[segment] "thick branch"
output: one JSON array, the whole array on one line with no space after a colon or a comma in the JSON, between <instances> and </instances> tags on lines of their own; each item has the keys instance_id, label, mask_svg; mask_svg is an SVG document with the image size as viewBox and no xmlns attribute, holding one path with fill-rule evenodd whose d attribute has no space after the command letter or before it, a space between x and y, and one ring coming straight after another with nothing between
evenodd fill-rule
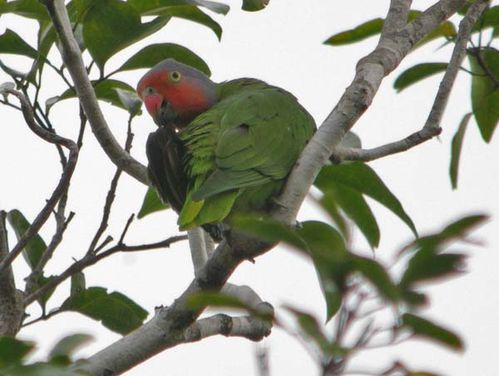
<instances>
[{"instance_id":1,"label":"thick branch","mask_svg":"<svg viewBox=\"0 0 499 376\"><path fill-rule=\"evenodd\" d=\"M9 265L0 274L0 336L15 336L19 330L24 311L20 294L17 292L11 267ZM4 259L8 255L9 251L6 222L6 212L0 209L0 259Z\"/></svg>"},{"instance_id":2,"label":"thick branch","mask_svg":"<svg viewBox=\"0 0 499 376\"><path fill-rule=\"evenodd\" d=\"M233 317L223 314L218 314L208 318L201 319L197 321L185 330L184 335L184 342L195 342L211 336L221 334L228 337L243 337L253 341L259 341L270 334L272 326L271 322L259 319L252 316Z\"/></svg>"},{"instance_id":3,"label":"thick branch","mask_svg":"<svg viewBox=\"0 0 499 376\"><path fill-rule=\"evenodd\" d=\"M487 6L489 2L488 0L479 0L470 7L466 15L460 23L458 33L452 55L449 63L441 82L429 115L422 129L401 140L371 149L347 149L339 148L334 152L336 159L343 160L354 160L369 161L405 151L426 141L441 133L441 129L440 124L454 83L463 60L466 55L466 49L472 30L473 26Z\"/></svg>"},{"instance_id":4,"label":"thick branch","mask_svg":"<svg viewBox=\"0 0 499 376\"><path fill-rule=\"evenodd\" d=\"M60 51L64 63L72 78L76 92L87 117L93 132L102 147L113 163L144 184L148 185L147 168L130 156L119 144L110 130L100 108L93 88L88 77L83 61L81 52L74 37L64 0L43 0L57 32L61 45Z\"/></svg>"},{"instance_id":5,"label":"thick branch","mask_svg":"<svg viewBox=\"0 0 499 376\"><path fill-rule=\"evenodd\" d=\"M5 90L10 94L15 95L20 101L24 118L27 124L32 131L41 138L50 143L61 145L69 150L69 156L59 182L44 206L31 225L11 251L0 263L0 273L4 271L15 259L21 252L26 245L38 232L53 211L56 204L66 191L68 187L78 159L78 147L73 141L62 137L46 130L37 125L34 116L33 109L25 96L15 90Z\"/></svg>"},{"instance_id":6,"label":"thick branch","mask_svg":"<svg viewBox=\"0 0 499 376\"><path fill-rule=\"evenodd\" d=\"M237 266L245 259L255 257L269 249L269 245L250 240L242 236L233 236L230 247L226 240L222 241L213 255L199 271L197 276L183 293L171 306L162 308L154 318L133 332L87 359L87 363L78 368L95 375L118 375L156 354L177 344L182 343L185 329L194 323L201 313L203 308L191 308L187 301L192 294L204 291L219 291ZM264 303L259 306L267 311L267 305Z\"/></svg>"},{"instance_id":7,"label":"thick branch","mask_svg":"<svg viewBox=\"0 0 499 376\"><path fill-rule=\"evenodd\" d=\"M345 134L351 128L370 105L382 81L390 72L394 70L415 44L465 4L467 0L441 0L425 11L416 19L395 33L385 35L380 41L374 51L359 61L356 68L356 73L353 81L347 89L336 106L307 145L289 177L285 188L278 201L279 205L274 212L276 218L288 223L293 221L309 189L322 166L326 163Z\"/></svg>"},{"instance_id":8,"label":"thick branch","mask_svg":"<svg viewBox=\"0 0 499 376\"><path fill-rule=\"evenodd\" d=\"M332 112L307 146L291 175L280 199L281 206L273 213L274 217L288 223L293 221L302 202L320 168L326 163L334 148L367 108L370 104L383 78L397 66L413 45L434 29L464 4L467 0L441 0L422 14L418 19L403 28L392 36L387 36L378 46L375 51L359 62L355 79ZM189 295L197 292L209 290L220 290L234 270L243 260L258 256L270 248L268 244L260 244L254 240L235 235L228 241L223 241L200 270L190 285L170 307L161 309L158 315L138 329L89 358L81 368L94 375L118 375L158 353L181 342L186 328L194 323L203 309L191 309L187 303Z\"/></svg>"},{"instance_id":9,"label":"thick branch","mask_svg":"<svg viewBox=\"0 0 499 376\"><path fill-rule=\"evenodd\" d=\"M397 32L405 26L407 22L407 19L412 1L413 0L391 0L389 10L387 15L383 24L383 28L381 34L381 39L392 35Z\"/></svg>"}]
</instances>

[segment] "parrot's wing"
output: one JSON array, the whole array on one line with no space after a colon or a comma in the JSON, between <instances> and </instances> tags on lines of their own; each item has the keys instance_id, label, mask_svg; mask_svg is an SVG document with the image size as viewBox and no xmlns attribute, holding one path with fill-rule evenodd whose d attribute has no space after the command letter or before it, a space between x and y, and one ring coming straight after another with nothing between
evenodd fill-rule
<instances>
[{"instance_id":1,"label":"parrot's wing","mask_svg":"<svg viewBox=\"0 0 499 376\"><path fill-rule=\"evenodd\" d=\"M235 189L259 185L285 178L308 140L314 132L315 127L314 122L310 115L303 109L292 95L280 89L271 86L264 89L249 91L227 101L229 103L220 102L223 112L219 120L220 124L220 131L215 143L215 169L192 194L192 199L201 200L219 193Z\"/></svg>"},{"instance_id":2,"label":"parrot's wing","mask_svg":"<svg viewBox=\"0 0 499 376\"><path fill-rule=\"evenodd\" d=\"M146 146L146 152L149 163L148 170L153 184L157 190L162 200L169 203L179 213L185 201L187 182L182 166L183 154L183 147L174 131L166 127L161 127L149 135Z\"/></svg>"}]
</instances>

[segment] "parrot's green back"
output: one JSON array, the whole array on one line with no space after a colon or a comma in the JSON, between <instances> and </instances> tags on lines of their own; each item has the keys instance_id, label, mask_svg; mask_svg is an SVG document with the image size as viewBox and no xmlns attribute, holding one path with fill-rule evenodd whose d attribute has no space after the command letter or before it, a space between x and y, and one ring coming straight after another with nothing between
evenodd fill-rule
<instances>
[{"instance_id":1,"label":"parrot's green back","mask_svg":"<svg viewBox=\"0 0 499 376\"><path fill-rule=\"evenodd\" d=\"M230 214L237 212L259 211L267 210L282 187L287 176L304 147L315 131L315 124L313 119L291 94L281 89L253 79L240 79L219 84L219 101L211 108L198 116L187 126L178 133L178 137L185 145L184 169L189 182L186 199L180 214L179 223L181 229L187 229L208 223L224 221Z\"/></svg>"}]
</instances>

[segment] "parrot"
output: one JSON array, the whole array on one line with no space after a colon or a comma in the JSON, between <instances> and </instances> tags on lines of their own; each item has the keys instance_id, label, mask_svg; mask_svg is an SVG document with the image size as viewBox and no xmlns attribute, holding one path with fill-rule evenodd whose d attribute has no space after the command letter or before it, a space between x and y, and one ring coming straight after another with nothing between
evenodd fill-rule
<instances>
[{"instance_id":1,"label":"parrot","mask_svg":"<svg viewBox=\"0 0 499 376\"><path fill-rule=\"evenodd\" d=\"M255 78L242 78L216 83L205 74L195 68L169 58L160 62L148 71L139 81L136 89L148 112L158 127L147 139L146 152L150 179L160 198L171 206L179 215L178 222L180 230L187 230L201 226L216 240L221 240L220 224L230 225L230 220L235 214L266 213L271 209L297 159L316 129L315 120L291 93Z\"/></svg>"}]
</instances>

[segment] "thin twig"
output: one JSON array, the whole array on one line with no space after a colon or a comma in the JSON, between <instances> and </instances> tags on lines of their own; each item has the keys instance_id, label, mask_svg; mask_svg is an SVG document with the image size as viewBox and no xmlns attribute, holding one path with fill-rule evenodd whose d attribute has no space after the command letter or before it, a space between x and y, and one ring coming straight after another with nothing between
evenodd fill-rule
<instances>
[{"instance_id":1,"label":"thin twig","mask_svg":"<svg viewBox=\"0 0 499 376\"><path fill-rule=\"evenodd\" d=\"M75 90L93 131L98 141L113 163L144 184L149 185L147 171L146 167L132 157L121 147L112 133L104 117L97 100L94 90L88 76L82 57L82 53L74 36L64 0L42 0L41 2L45 5L56 30L61 46L60 50L63 61L74 83Z\"/></svg>"},{"instance_id":2,"label":"thin twig","mask_svg":"<svg viewBox=\"0 0 499 376\"><path fill-rule=\"evenodd\" d=\"M130 246L123 244L118 244L101 253L95 254L87 254L81 259L75 262L59 275L54 277L47 283L37 290L29 295L24 299L24 303L26 306L34 301L39 297L44 295L48 291L56 287L65 280L78 272L79 272L105 258L119 252L132 252L145 251L163 248L167 248L172 244L179 241L186 240L188 236L173 236L159 242L148 244Z\"/></svg>"},{"instance_id":3,"label":"thin twig","mask_svg":"<svg viewBox=\"0 0 499 376\"><path fill-rule=\"evenodd\" d=\"M62 206L59 205L58 211L55 213L56 223L56 230L49 244L43 253L38 262L36 266L29 275L26 279L26 285L25 292L29 294L36 286L38 280L42 274L44 268L53 255L56 249L62 241L63 235L69 224L74 216L74 212L70 213L67 219L64 217L64 213L61 210ZM60 202L62 202L62 198Z\"/></svg>"},{"instance_id":4,"label":"thin twig","mask_svg":"<svg viewBox=\"0 0 499 376\"><path fill-rule=\"evenodd\" d=\"M30 321L26 322L21 325L23 328L31 325L41 321L45 321L56 315L67 311L56 309L54 310L53 310L48 313L43 314L39 317Z\"/></svg>"},{"instance_id":5,"label":"thin twig","mask_svg":"<svg viewBox=\"0 0 499 376\"><path fill-rule=\"evenodd\" d=\"M38 136L49 143L62 145L69 150L69 154L68 161L59 181L51 196L47 201L44 207L39 213L28 229L19 240L11 251L0 263L0 273L4 271L15 259L21 252L26 245L38 232L50 215L57 203L67 190L78 159L78 149L76 144L72 141L50 132L38 126L34 118L33 108L32 108L24 95L17 91L12 90L5 91L15 96L20 100L23 113L26 122L31 130Z\"/></svg>"},{"instance_id":6,"label":"thin twig","mask_svg":"<svg viewBox=\"0 0 499 376\"><path fill-rule=\"evenodd\" d=\"M473 27L480 15L487 8L488 0L481 0L474 3L468 10L465 17L461 20L452 55L449 63L441 82L432 107L428 117L422 129L401 140L370 149L343 148L338 147L333 154L335 159L344 160L370 161L405 151L427 141L441 133L441 120L448 101L449 96L462 62L466 55L466 47L469 40Z\"/></svg>"},{"instance_id":7,"label":"thin twig","mask_svg":"<svg viewBox=\"0 0 499 376\"><path fill-rule=\"evenodd\" d=\"M104 232L108 226L108 222L112 207L114 201L119 180L123 171L122 167L117 167L116 171L112 179L109 190L107 194L103 210L102 218L99 226L89 246L87 253L95 253L97 244ZM128 152L131 150L134 134L133 136L131 125L133 116L130 116L128 122L127 136L126 138L124 151ZM125 229L125 233L128 229L129 223ZM134 219L131 217L130 222ZM82 119L82 125L84 122L82 117ZM123 233L122 237L123 239L124 235ZM102 248L102 245L99 247Z\"/></svg>"}]
</instances>

